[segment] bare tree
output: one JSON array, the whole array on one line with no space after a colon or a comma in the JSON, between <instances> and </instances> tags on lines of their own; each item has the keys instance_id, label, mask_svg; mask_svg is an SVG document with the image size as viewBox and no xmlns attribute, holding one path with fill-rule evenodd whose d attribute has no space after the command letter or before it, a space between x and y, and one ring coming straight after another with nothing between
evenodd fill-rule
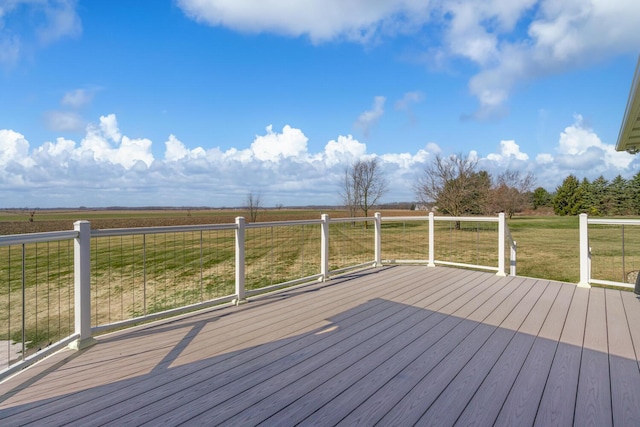
<instances>
[{"instance_id":1,"label":"bare tree","mask_svg":"<svg viewBox=\"0 0 640 427\"><path fill-rule=\"evenodd\" d=\"M380 199L388 190L388 183L384 176L376 158L364 161L360 160L345 170L344 180L342 187L342 194L343 200L351 216L354 217L360 209L363 211L365 217L368 216L369 209L377 203Z\"/></svg>"},{"instance_id":2,"label":"bare tree","mask_svg":"<svg viewBox=\"0 0 640 427\"><path fill-rule=\"evenodd\" d=\"M437 154L432 163L425 168L423 174L415 184L414 189L419 200L426 204L435 203L441 212L454 216L458 216L484 213L487 195L491 184L489 175L486 171L476 172L477 161L461 154L457 154L445 158Z\"/></svg>"},{"instance_id":3,"label":"bare tree","mask_svg":"<svg viewBox=\"0 0 640 427\"><path fill-rule=\"evenodd\" d=\"M356 217L358 210L359 206L358 201L358 197L356 193L358 190L355 185L356 181L354 167L346 167L344 173L344 177L342 185L341 194L342 199L345 206L348 212L350 217Z\"/></svg>"},{"instance_id":4,"label":"bare tree","mask_svg":"<svg viewBox=\"0 0 640 427\"><path fill-rule=\"evenodd\" d=\"M515 213L523 210L530 202L530 193L535 183L535 177L530 171L522 178L519 171L507 170L498 176L490 195L490 205L493 212L504 212L510 220Z\"/></svg>"},{"instance_id":5,"label":"bare tree","mask_svg":"<svg viewBox=\"0 0 640 427\"><path fill-rule=\"evenodd\" d=\"M256 194L249 192L247 196L246 203L246 208L249 212L250 220L252 222L256 222L258 214L258 212L261 208L261 197L260 193Z\"/></svg>"}]
</instances>

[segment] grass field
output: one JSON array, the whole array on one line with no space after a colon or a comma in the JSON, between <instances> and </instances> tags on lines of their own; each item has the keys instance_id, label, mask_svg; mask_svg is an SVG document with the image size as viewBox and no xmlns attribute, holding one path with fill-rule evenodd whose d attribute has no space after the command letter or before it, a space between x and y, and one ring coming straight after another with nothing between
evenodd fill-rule
<instances>
[{"instance_id":1,"label":"grass field","mask_svg":"<svg viewBox=\"0 0 640 427\"><path fill-rule=\"evenodd\" d=\"M210 230L199 232L150 233L146 235L101 237L92 239L92 324L100 325L234 294L235 243L234 230ZM0 339L20 342L24 339L32 350L69 335L73 330L73 241L0 247ZM315 223L295 226L251 228L246 230L246 289L254 289L317 274L320 268L320 226ZM508 224L513 237L518 243L518 275L572 282L579 281L578 217L523 216L513 218ZM5 212L0 215L0 232L6 234L72 229L75 219L90 220L94 229L217 223L233 223L236 216L249 216L241 210L82 211L38 211L31 223L28 212ZM436 221L435 260L497 266L497 223L463 223L459 230L452 221ZM590 244L593 253L592 274L597 279L619 281L640 267L640 227L590 226ZM330 225L330 270L372 261L374 228L362 223L343 222ZM428 223L420 221L382 221L382 260L426 260L428 255ZM332 218L345 217L345 211L295 210L270 210L259 213L258 222L309 219L319 219L322 213L328 213ZM425 213L406 211L382 211L383 217L421 215ZM27 314L23 330L22 306ZM624 241L625 259L619 254Z\"/></svg>"}]
</instances>

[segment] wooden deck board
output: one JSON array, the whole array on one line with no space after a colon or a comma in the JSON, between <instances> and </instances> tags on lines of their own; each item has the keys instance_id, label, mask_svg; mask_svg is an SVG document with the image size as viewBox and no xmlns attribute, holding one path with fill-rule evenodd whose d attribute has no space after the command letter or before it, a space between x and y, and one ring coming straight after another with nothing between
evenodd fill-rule
<instances>
[{"instance_id":1,"label":"wooden deck board","mask_svg":"<svg viewBox=\"0 0 640 427\"><path fill-rule=\"evenodd\" d=\"M572 299L553 360L536 416L535 426L559 425L564 426L573 425L574 414L580 367L581 354L589 294L589 290L582 288L575 288Z\"/></svg>"},{"instance_id":2,"label":"wooden deck board","mask_svg":"<svg viewBox=\"0 0 640 427\"><path fill-rule=\"evenodd\" d=\"M82 352L61 352L0 385L0 425L25 425L176 425L180 423L246 425L369 425L376 424L466 425L472 421L480 425L581 425L592 421L600 425L633 425L640 417L640 302L630 293L599 289L579 289L574 285L517 277L500 278L493 274L441 267L401 266L374 269L253 299L246 305L218 309L99 337L99 344Z\"/></svg>"},{"instance_id":3,"label":"wooden deck board","mask_svg":"<svg viewBox=\"0 0 640 427\"><path fill-rule=\"evenodd\" d=\"M530 403L540 401L556 350L557 346L573 295L575 287L562 286L533 344L524 364L517 377L503 405L500 413L496 421L496 425L533 425L538 408Z\"/></svg>"},{"instance_id":4,"label":"wooden deck board","mask_svg":"<svg viewBox=\"0 0 640 427\"><path fill-rule=\"evenodd\" d=\"M611 388L611 397L613 408L613 420L615 425L629 426L636 425L640 419L640 373L635 358L635 354L620 291L606 290L607 323L609 342L609 357Z\"/></svg>"},{"instance_id":5,"label":"wooden deck board","mask_svg":"<svg viewBox=\"0 0 640 427\"><path fill-rule=\"evenodd\" d=\"M514 310L515 317L512 325L506 328L513 333L506 347L464 410L455 423L461 425L468 425L475 421L479 425L492 425L495 421L532 346L535 338L540 329L547 314L556 298L559 288L541 280L534 286L534 290L543 289L537 294L531 293L527 296L533 302Z\"/></svg>"},{"instance_id":6,"label":"wooden deck board","mask_svg":"<svg viewBox=\"0 0 640 427\"><path fill-rule=\"evenodd\" d=\"M605 289L595 288L590 291L581 361L577 400L575 412L575 425L595 425L604 427L613 424L612 415L607 336L607 323L605 303Z\"/></svg>"},{"instance_id":7,"label":"wooden deck board","mask_svg":"<svg viewBox=\"0 0 640 427\"><path fill-rule=\"evenodd\" d=\"M640 355L640 297L630 292L622 292L621 296L625 310L625 313L627 318L627 322L635 354L637 360Z\"/></svg>"}]
</instances>

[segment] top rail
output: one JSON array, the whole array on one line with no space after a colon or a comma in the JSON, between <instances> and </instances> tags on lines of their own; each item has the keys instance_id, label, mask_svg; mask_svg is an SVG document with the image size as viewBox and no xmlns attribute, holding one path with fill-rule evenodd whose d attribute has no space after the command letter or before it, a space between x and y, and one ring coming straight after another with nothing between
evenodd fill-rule
<instances>
[{"instance_id":1,"label":"top rail","mask_svg":"<svg viewBox=\"0 0 640 427\"><path fill-rule=\"evenodd\" d=\"M206 225L194 225L172 226L146 227L123 228L115 229L99 229L91 230L91 237L109 237L129 235L156 234L180 232L190 232L216 230L233 230L237 228L237 224L208 224Z\"/></svg>"},{"instance_id":2,"label":"top rail","mask_svg":"<svg viewBox=\"0 0 640 427\"><path fill-rule=\"evenodd\" d=\"M499 217L466 217L444 216L434 216L434 221L450 221L473 222L494 222L496 223L500 221ZM389 217L382 217L381 220L384 221L425 221L429 220L429 216L391 216ZM332 222L335 220L331 220Z\"/></svg>"},{"instance_id":3,"label":"top rail","mask_svg":"<svg viewBox=\"0 0 640 427\"><path fill-rule=\"evenodd\" d=\"M587 218L587 224L613 225L640 225L640 219L605 219Z\"/></svg>"},{"instance_id":4,"label":"top rail","mask_svg":"<svg viewBox=\"0 0 640 427\"><path fill-rule=\"evenodd\" d=\"M355 222L372 221L375 219L371 217L347 217L345 218L330 218L329 221L331 223L342 223Z\"/></svg>"},{"instance_id":5,"label":"top rail","mask_svg":"<svg viewBox=\"0 0 640 427\"><path fill-rule=\"evenodd\" d=\"M322 224L322 219L313 219L311 220L304 220L282 221L261 222L255 223L247 223L244 227L248 229L251 228L263 228L283 226L313 225Z\"/></svg>"},{"instance_id":6,"label":"top rail","mask_svg":"<svg viewBox=\"0 0 640 427\"><path fill-rule=\"evenodd\" d=\"M381 217L381 221L414 221L412 220L419 221L427 221L429 220L429 216L391 216L389 217Z\"/></svg>"},{"instance_id":7,"label":"top rail","mask_svg":"<svg viewBox=\"0 0 640 427\"><path fill-rule=\"evenodd\" d=\"M499 217L463 217L441 216L434 216L434 221L450 221L473 222L493 222L497 223L501 221Z\"/></svg>"},{"instance_id":8,"label":"top rail","mask_svg":"<svg viewBox=\"0 0 640 427\"><path fill-rule=\"evenodd\" d=\"M76 230L67 230L65 231L43 232L36 233L20 234L0 236L0 246L6 246L15 245L36 243L57 241L66 240L71 240L77 238L79 234Z\"/></svg>"}]
</instances>

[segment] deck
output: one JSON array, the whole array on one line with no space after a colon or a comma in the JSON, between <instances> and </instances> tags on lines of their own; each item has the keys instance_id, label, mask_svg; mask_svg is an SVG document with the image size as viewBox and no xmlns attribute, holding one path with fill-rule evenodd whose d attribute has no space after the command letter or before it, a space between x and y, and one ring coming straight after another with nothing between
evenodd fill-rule
<instances>
[{"instance_id":1,"label":"deck","mask_svg":"<svg viewBox=\"0 0 640 427\"><path fill-rule=\"evenodd\" d=\"M98 337L98 344L80 352L62 351L0 384L0 425L74 425L297 425L510 425L637 425L640 419L640 303L632 293L597 288L585 289L569 284L518 277L501 278L489 273L441 267L397 266L369 270L259 298L238 307L229 307Z\"/></svg>"}]
</instances>

